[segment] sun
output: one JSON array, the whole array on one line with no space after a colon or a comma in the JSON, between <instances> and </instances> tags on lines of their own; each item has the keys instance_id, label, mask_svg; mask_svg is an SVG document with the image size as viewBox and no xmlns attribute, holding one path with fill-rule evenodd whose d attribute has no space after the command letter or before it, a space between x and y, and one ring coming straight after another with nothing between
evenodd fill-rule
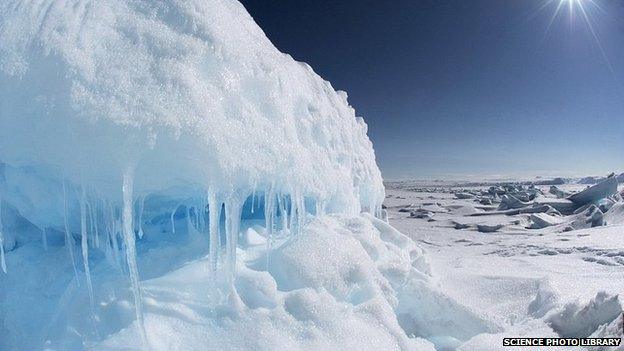
<instances>
[{"instance_id":1,"label":"sun","mask_svg":"<svg viewBox=\"0 0 624 351\"><path fill-rule=\"evenodd\" d=\"M591 17L599 13L604 13L604 11L598 2L600 0L545 0L540 9L545 9L550 7L554 7L553 13L546 29L546 36L556 20L566 12L571 23L578 22L576 18L580 19L591 33L591 34L601 47L595 28Z\"/></svg>"},{"instance_id":2,"label":"sun","mask_svg":"<svg viewBox=\"0 0 624 351\"><path fill-rule=\"evenodd\" d=\"M559 0L564 3L568 3L571 7L572 6L576 3L577 4L582 2L584 0Z\"/></svg>"},{"instance_id":3,"label":"sun","mask_svg":"<svg viewBox=\"0 0 624 351\"><path fill-rule=\"evenodd\" d=\"M564 12L567 12L571 24L578 25L582 23L593 38L596 45L599 50L603 60L613 76L617 81L617 76L609 59L603 45L598 32L595 27L594 22L597 15L604 15L608 13L602 6L601 0L545 0L540 9L545 9L549 7L556 7L546 28L545 37L548 35L553 24Z\"/></svg>"},{"instance_id":4,"label":"sun","mask_svg":"<svg viewBox=\"0 0 624 351\"><path fill-rule=\"evenodd\" d=\"M553 15L553 20L559 16L562 11L568 11L570 18L573 19L576 15L576 14L580 12L585 11L586 4L584 3L592 0L559 0L555 11ZM557 0L553 1L548 1L548 3L556 2Z\"/></svg>"}]
</instances>

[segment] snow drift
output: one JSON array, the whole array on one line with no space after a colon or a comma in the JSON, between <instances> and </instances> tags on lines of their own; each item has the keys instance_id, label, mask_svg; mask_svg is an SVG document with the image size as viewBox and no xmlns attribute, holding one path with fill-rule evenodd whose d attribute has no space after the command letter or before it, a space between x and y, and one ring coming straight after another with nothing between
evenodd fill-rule
<instances>
[{"instance_id":1,"label":"snow drift","mask_svg":"<svg viewBox=\"0 0 624 351\"><path fill-rule=\"evenodd\" d=\"M399 324L393 312L402 301L401 291L410 291L404 285L408 280L428 281L427 265L423 258L423 252L413 242L384 223L368 216L332 216L320 216L310 221L303 232L269 253L271 262L267 270L263 239L241 251L234 287L226 301L207 317L202 310L207 307L205 302L206 281L196 281L191 277L201 277L207 268L207 262L194 262L164 276L144 282L144 288L152 302L146 304L146 328L154 350L202 350L209 344L210 348L233 350L289 350L293 349L314 350L338 350L352 347L369 349L422 350L433 350L432 344L420 338L409 338ZM111 336L102 342L97 349L110 350L141 347L136 325ZM433 294L431 288L423 290L424 294ZM170 296L183 296L178 300L172 301ZM444 321L449 323L450 313Z\"/></svg>"}]
</instances>

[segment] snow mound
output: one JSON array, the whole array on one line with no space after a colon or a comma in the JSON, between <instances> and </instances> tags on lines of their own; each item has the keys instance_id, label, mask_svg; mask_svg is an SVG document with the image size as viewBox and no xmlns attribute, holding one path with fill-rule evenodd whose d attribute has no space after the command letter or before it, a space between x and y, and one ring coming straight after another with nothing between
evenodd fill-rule
<instances>
[{"instance_id":1,"label":"snow mound","mask_svg":"<svg viewBox=\"0 0 624 351\"><path fill-rule=\"evenodd\" d=\"M264 246L243 250L237 268L235 287L224 295L217 306L206 305L203 296L207 288L196 281L210 265L204 260L194 261L176 271L144 283L145 294L151 297L145 305L145 326L151 347L155 350L202 350L207 344L216 349L239 350L320 350L365 349L400 350L434 350L433 345L419 336L438 340L466 340L479 333L493 330L486 323L433 288L423 252L414 242L384 223L368 215L350 217L333 215L318 217L308 223L300 235L280 242L267 253ZM136 324L115 333L96 346L95 350L137 349L141 347ZM418 328L406 329L403 320L419 321Z\"/></svg>"},{"instance_id":2,"label":"snow mound","mask_svg":"<svg viewBox=\"0 0 624 351\"><path fill-rule=\"evenodd\" d=\"M135 1L79 2L59 0L47 2L4 1L0 9L0 90L3 100L0 116L0 161L16 167L30 166L50 183L53 177L88 187L87 192L97 192L101 195L120 194L123 174L134 170L134 194L143 194L183 185L217 193L222 197L235 190L247 197L256 189L308 197L332 211L356 213L365 208L372 211L382 204L383 188L365 123L355 115L344 92L337 92L306 65L277 50L239 2L230 0L188 1ZM35 224L50 225L47 213L21 213Z\"/></svg>"},{"instance_id":3,"label":"snow mound","mask_svg":"<svg viewBox=\"0 0 624 351\"><path fill-rule=\"evenodd\" d=\"M609 324L622 314L622 308L617 295L610 296L604 292L599 292L587 305L581 305L577 303L568 303L560 310L547 316L546 320L551 327L562 337L588 337L599 329L599 327Z\"/></svg>"}]
</instances>

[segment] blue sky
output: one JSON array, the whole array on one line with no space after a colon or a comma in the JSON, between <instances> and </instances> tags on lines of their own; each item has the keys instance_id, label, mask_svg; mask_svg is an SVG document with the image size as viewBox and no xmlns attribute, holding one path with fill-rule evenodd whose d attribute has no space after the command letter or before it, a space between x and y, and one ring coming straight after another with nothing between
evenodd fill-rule
<instances>
[{"instance_id":1,"label":"blue sky","mask_svg":"<svg viewBox=\"0 0 624 351\"><path fill-rule=\"evenodd\" d=\"M369 135L375 146L378 161L385 178L452 178L506 176L606 174L611 171L624 171L624 2L607 0L565 0L554 19L559 0L516 0L338 1L244 0L243 4L277 47L300 61L307 62L336 88L347 91L350 102L369 125ZM588 26L579 4L583 6L593 26Z\"/></svg>"}]
</instances>

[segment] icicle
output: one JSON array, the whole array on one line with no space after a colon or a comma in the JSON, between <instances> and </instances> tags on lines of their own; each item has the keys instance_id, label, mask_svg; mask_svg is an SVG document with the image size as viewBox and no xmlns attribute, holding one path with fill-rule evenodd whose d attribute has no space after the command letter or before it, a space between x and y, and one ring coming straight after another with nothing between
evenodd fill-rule
<instances>
[{"instance_id":1,"label":"icicle","mask_svg":"<svg viewBox=\"0 0 624 351\"><path fill-rule=\"evenodd\" d=\"M204 216L205 204L204 206L202 201L195 209L194 207L194 212L196 224L196 230L198 235L205 232L205 220Z\"/></svg>"},{"instance_id":2,"label":"icicle","mask_svg":"<svg viewBox=\"0 0 624 351\"><path fill-rule=\"evenodd\" d=\"M295 201L296 197L295 192L291 191L290 202L290 207L289 220L290 226L289 228L292 234L293 233L295 232L295 226L294 228L295 223L296 213L297 211L296 206L297 202Z\"/></svg>"},{"instance_id":3,"label":"icicle","mask_svg":"<svg viewBox=\"0 0 624 351\"><path fill-rule=\"evenodd\" d=\"M143 224L143 216L145 200L145 196L143 196L142 198L141 196L141 200L139 203L139 215L138 222L139 220L138 227L138 235L140 239L142 239L144 234L142 226Z\"/></svg>"},{"instance_id":4,"label":"icicle","mask_svg":"<svg viewBox=\"0 0 624 351\"><path fill-rule=\"evenodd\" d=\"M217 202L217 198L214 189L210 187L208 195L209 223L209 254L211 265L212 271L216 272L217 267L219 246L218 244L219 240L219 229L220 207L220 203Z\"/></svg>"},{"instance_id":5,"label":"icicle","mask_svg":"<svg viewBox=\"0 0 624 351\"><path fill-rule=\"evenodd\" d=\"M94 205L96 206L92 208L93 212L93 217L95 233L95 246L96 248L100 248L100 242L98 226L99 222L98 220L98 216L97 205Z\"/></svg>"},{"instance_id":6,"label":"icicle","mask_svg":"<svg viewBox=\"0 0 624 351\"><path fill-rule=\"evenodd\" d=\"M299 233L301 230L304 222L305 216L305 205L304 198L298 190L293 190L291 196L291 207L290 220L291 232L295 233Z\"/></svg>"},{"instance_id":7,"label":"icicle","mask_svg":"<svg viewBox=\"0 0 624 351\"><path fill-rule=\"evenodd\" d=\"M197 233L201 233L203 229L203 222L202 224L203 218L202 213L204 206L203 208L203 203L201 200L198 205L194 208L194 214L196 226Z\"/></svg>"},{"instance_id":8,"label":"icicle","mask_svg":"<svg viewBox=\"0 0 624 351\"><path fill-rule=\"evenodd\" d=\"M369 204L369 208L368 212L373 216L376 216L375 209L376 206L375 205L374 199L371 197Z\"/></svg>"},{"instance_id":9,"label":"icicle","mask_svg":"<svg viewBox=\"0 0 624 351\"><path fill-rule=\"evenodd\" d=\"M2 269L2 271L6 274L7 272L5 256L4 243L3 225L2 222L2 197L0 193L0 265Z\"/></svg>"},{"instance_id":10,"label":"icicle","mask_svg":"<svg viewBox=\"0 0 624 351\"><path fill-rule=\"evenodd\" d=\"M48 251L47 236L47 228L44 227L42 230L42 242L44 250L44 251Z\"/></svg>"},{"instance_id":11,"label":"icicle","mask_svg":"<svg viewBox=\"0 0 624 351\"><path fill-rule=\"evenodd\" d=\"M316 216L321 216L325 214L325 202L321 200L317 200L315 205L316 207Z\"/></svg>"},{"instance_id":12,"label":"icicle","mask_svg":"<svg viewBox=\"0 0 624 351\"><path fill-rule=\"evenodd\" d=\"M112 225L111 221L106 219L107 214L105 211L107 203L103 203L102 211L103 210L102 216L103 215L105 239L104 244L104 250L105 256L108 262L112 267L116 266L118 262L117 262L113 253L112 242L112 234L111 236L112 229Z\"/></svg>"},{"instance_id":13,"label":"icicle","mask_svg":"<svg viewBox=\"0 0 624 351\"><path fill-rule=\"evenodd\" d=\"M278 203L278 205L280 213L282 225L282 228L281 228L283 232L286 232L288 228L288 222L287 224L288 217L286 213L285 207L285 198L281 195L277 197Z\"/></svg>"},{"instance_id":14,"label":"icicle","mask_svg":"<svg viewBox=\"0 0 624 351\"><path fill-rule=\"evenodd\" d=\"M218 235L218 244L217 246L219 251L218 256L220 264L224 264L227 257L227 243L226 238L223 237L225 233L224 234L225 228L222 232L221 225L221 220L224 210L225 205L223 201L219 198L217 199L218 207L218 230L219 228Z\"/></svg>"},{"instance_id":15,"label":"icicle","mask_svg":"<svg viewBox=\"0 0 624 351\"><path fill-rule=\"evenodd\" d=\"M83 262L86 278L90 301L91 311L94 317L95 313L94 302L93 289L90 272L89 262L88 257L88 246L87 225L86 218L87 214L85 188L83 184L80 199L80 215L81 237L81 246L82 250Z\"/></svg>"},{"instance_id":16,"label":"icicle","mask_svg":"<svg viewBox=\"0 0 624 351\"><path fill-rule=\"evenodd\" d=\"M99 248L99 240L98 235L96 231L96 219L94 213L97 209L96 209L91 205L90 201L86 200L86 207L87 213L89 217L89 231L92 235L91 240L91 247L94 247Z\"/></svg>"},{"instance_id":17,"label":"icicle","mask_svg":"<svg viewBox=\"0 0 624 351\"><path fill-rule=\"evenodd\" d=\"M126 256L134 298L137 323L140 331L144 346L147 346L147 338L143 319L141 290L139 280L139 275L136 258L135 236L133 228L133 184L134 170L130 166L123 175L123 182L122 186L123 202L122 220L123 224L123 235L125 246Z\"/></svg>"},{"instance_id":18,"label":"icicle","mask_svg":"<svg viewBox=\"0 0 624 351\"><path fill-rule=\"evenodd\" d=\"M264 209L265 217L265 224L267 236L266 237L267 242L266 246L267 256L266 254L267 262L267 270L270 264L269 260L270 252L272 245L274 225L274 206L275 197L274 192L272 184L265 193Z\"/></svg>"},{"instance_id":19,"label":"icicle","mask_svg":"<svg viewBox=\"0 0 624 351\"><path fill-rule=\"evenodd\" d=\"M191 207L187 205L186 208L186 220L187 232L190 238L193 238L193 240L197 238L197 231L194 226L191 217L191 210L190 212ZM196 213L196 208L195 211Z\"/></svg>"},{"instance_id":20,"label":"icicle","mask_svg":"<svg viewBox=\"0 0 624 351\"><path fill-rule=\"evenodd\" d=\"M103 200L102 213L104 226L105 244L105 251L110 262L112 267L114 263L117 263L114 257L113 248L112 238L112 234L113 226L111 218L108 211L109 209L109 204Z\"/></svg>"},{"instance_id":21,"label":"icicle","mask_svg":"<svg viewBox=\"0 0 624 351\"><path fill-rule=\"evenodd\" d=\"M297 232L300 233L303 228L303 227L305 220L306 211L305 204L305 200L304 196L300 193L298 193L296 201L298 202L297 207Z\"/></svg>"},{"instance_id":22,"label":"icicle","mask_svg":"<svg viewBox=\"0 0 624 351\"><path fill-rule=\"evenodd\" d=\"M290 225L290 229L291 233L295 234L297 231L296 224L297 226L297 210L298 212L297 206L296 195L297 194L293 193L291 194L290 207L289 219Z\"/></svg>"},{"instance_id":23,"label":"icicle","mask_svg":"<svg viewBox=\"0 0 624 351\"><path fill-rule=\"evenodd\" d=\"M256 193L256 186L257 186L254 182L254 186L252 194L251 212L251 214L254 214L255 201Z\"/></svg>"},{"instance_id":24,"label":"icicle","mask_svg":"<svg viewBox=\"0 0 624 351\"><path fill-rule=\"evenodd\" d=\"M238 237L240 229L240 222L242 206L244 201L239 200L234 194L228 198L225 204L225 209L226 213L225 217L226 223L225 227L226 231L227 256L228 262L228 273L232 276L234 275L236 267L236 253L238 242Z\"/></svg>"},{"instance_id":25,"label":"icicle","mask_svg":"<svg viewBox=\"0 0 624 351\"><path fill-rule=\"evenodd\" d=\"M175 214L180 206L181 206L181 204L177 204L171 213L170 218L171 226L171 230L174 235L175 233L175 217L174 219Z\"/></svg>"},{"instance_id":26,"label":"icicle","mask_svg":"<svg viewBox=\"0 0 624 351\"><path fill-rule=\"evenodd\" d=\"M198 208L197 211L198 230L201 234L205 231L206 225L206 206L205 200L201 200Z\"/></svg>"},{"instance_id":27,"label":"icicle","mask_svg":"<svg viewBox=\"0 0 624 351\"><path fill-rule=\"evenodd\" d=\"M88 228L86 232L88 233L92 233L91 237L87 236L87 243L91 242L91 247L95 247L93 233L94 233L93 222L93 218L90 204L86 199L85 201L85 220L88 215L89 220L88 223ZM84 184L82 190L84 193Z\"/></svg>"},{"instance_id":28,"label":"icicle","mask_svg":"<svg viewBox=\"0 0 624 351\"><path fill-rule=\"evenodd\" d=\"M83 262L87 284L89 296L91 319L95 333L97 334L96 319L93 288L89 265L88 246L89 248L88 241L86 216L89 215L91 233L93 233L93 216L91 212L91 207L86 200L84 185L81 188L80 201L81 223L81 243Z\"/></svg>"},{"instance_id":29,"label":"icicle","mask_svg":"<svg viewBox=\"0 0 624 351\"><path fill-rule=\"evenodd\" d=\"M197 210L195 206L188 205L186 206L187 210L187 225L190 225L190 227L187 227L187 230L192 230L196 231L198 227L198 224L196 214Z\"/></svg>"},{"instance_id":30,"label":"icicle","mask_svg":"<svg viewBox=\"0 0 624 351\"><path fill-rule=\"evenodd\" d=\"M67 204L66 187L64 179L63 182L63 200L64 218L65 240L65 244L69 251L70 256L75 276L77 285L80 286L75 260L73 252L73 248L74 242L69 230L67 215Z\"/></svg>"},{"instance_id":31,"label":"icicle","mask_svg":"<svg viewBox=\"0 0 624 351\"><path fill-rule=\"evenodd\" d=\"M122 270L120 260L118 255L119 249L117 239L118 228L117 221L115 214L115 209L111 203L110 208L110 225L111 231L109 233L113 248L113 253L115 261L118 267Z\"/></svg>"}]
</instances>

